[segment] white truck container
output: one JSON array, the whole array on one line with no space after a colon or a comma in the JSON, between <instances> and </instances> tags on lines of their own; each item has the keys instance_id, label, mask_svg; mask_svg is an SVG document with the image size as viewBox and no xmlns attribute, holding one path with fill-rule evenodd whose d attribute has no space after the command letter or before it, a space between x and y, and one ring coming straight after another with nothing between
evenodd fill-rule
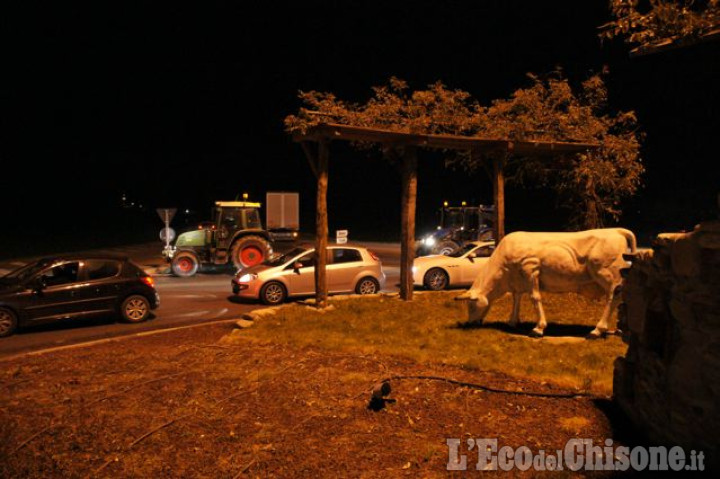
<instances>
[{"instance_id":1,"label":"white truck container","mask_svg":"<svg viewBox=\"0 0 720 479\"><path fill-rule=\"evenodd\" d=\"M290 241L294 240L298 237L299 229L299 193L295 192L268 192L266 195L266 228L274 241L281 241L285 240Z\"/></svg>"}]
</instances>

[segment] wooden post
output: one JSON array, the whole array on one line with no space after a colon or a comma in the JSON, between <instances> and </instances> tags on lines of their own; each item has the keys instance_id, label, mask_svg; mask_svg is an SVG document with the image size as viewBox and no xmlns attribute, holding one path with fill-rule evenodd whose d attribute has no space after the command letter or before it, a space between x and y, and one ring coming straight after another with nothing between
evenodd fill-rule
<instances>
[{"instance_id":1,"label":"wooden post","mask_svg":"<svg viewBox=\"0 0 720 479\"><path fill-rule=\"evenodd\" d=\"M402 201L401 224L401 242L400 297L404 300L411 301L413 297L413 282L412 267L415 254L415 222L417 187L417 149L412 146L405 146L402 158Z\"/></svg>"},{"instance_id":2,"label":"wooden post","mask_svg":"<svg viewBox=\"0 0 720 479\"><path fill-rule=\"evenodd\" d=\"M496 244L500 242L505 235L505 202L504 185L505 181L504 176L504 157L493 157L493 190L495 209L495 236Z\"/></svg>"},{"instance_id":3,"label":"wooden post","mask_svg":"<svg viewBox=\"0 0 720 479\"><path fill-rule=\"evenodd\" d=\"M316 167L317 185L316 212L316 260L315 273L316 307L321 308L326 307L328 293L326 273L328 232L327 198L328 178L328 169L329 147L327 141L323 140L319 144Z\"/></svg>"}]
</instances>

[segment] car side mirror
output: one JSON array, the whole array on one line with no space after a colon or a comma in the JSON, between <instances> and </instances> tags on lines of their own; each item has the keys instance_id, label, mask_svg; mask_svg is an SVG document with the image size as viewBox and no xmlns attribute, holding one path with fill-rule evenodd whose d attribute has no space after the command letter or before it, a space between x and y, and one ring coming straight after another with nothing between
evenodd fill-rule
<instances>
[{"instance_id":1,"label":"car side mirror","mask_svg":"<svg viewBox=\"0 0 720 479\"><path fill-rule=\"evenodd\" d=\"M302 263L298 262L295 262L293 265L293 269L296 274L300 274L300 273L299 269L303 267Z\"/></svg>"},{"instance_id":2,"label":"car side mirror","mask_svg":"<svg viewBox=\"0 0 720 479\"><path fill-rule=\"evenodd\" d=\"M477 254L473 252L473 253L468 254L467 258L472 262L474 263L474 261L477 256Z\"/></svg>"}]
</instances>

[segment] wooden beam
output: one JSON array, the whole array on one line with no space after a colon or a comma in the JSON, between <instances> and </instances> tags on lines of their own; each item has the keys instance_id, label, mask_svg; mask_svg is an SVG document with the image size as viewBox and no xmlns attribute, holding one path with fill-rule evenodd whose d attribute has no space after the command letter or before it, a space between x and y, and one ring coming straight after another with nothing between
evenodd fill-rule
<instances>
[{"instance_id":1,"label":"wooden beam","mask_svg":"<svg viewBox=\"0 0 720 479\"><path fill-rule=\"evenodd\" d=\"M401 223L401 237L400 296L402 300L411 301L413 297L413 282L412 267L415 254L415 223L417 188L417 151L415 147L405 145L402 157L402 200Z\"/></svg>"},{"instance_id":2,"label":"wooden beam","mask_svg":"<svg viewBox=\"0 0 720 479\"><path fill-rule=\"evenodd\" d=\"M646 55L656 54L670 50L684 48L692 46L696 44L703 43L716 40L720 40L720 28L698 35L694 35L683 38L676 38L666 39L653 44L636 47L629 52L630 59Z\"/></svg>"},{"instance_id":3,"label":"wooden beam","mask_svg":"<svg viewBox=\"0 0 720 479\"><path fill-rule=\"evenodd\" d=\"M321 141L318 147L317 164L317 186L316 209L316 244L315 248L316 254L315 279L316 305L319 308L325 308L327 301L328 293L326 272L327 258L328 226L327 204L328 170L329 146L327 141Z\"/></svg>"},{"instance_id":4,"label":"wooden beam","mask_svg":"<svg viewBox=\"0 0 720 479\"><path fill-rule=\"evenodd\" d=\"M567 154L582 153L588 150L597 149L600 144L589 142L544 141L529 140L512 142L507 139L497 139L458 135L420 134L376 128L353 126L329 123L324 123L311 128L305 133L293 133L293 140L297 142L331 140L355 141L393 145L414 146L426 148L457 150L467 150L474 149L480 152L491 153L498 150L507 151L513 149L518 155L535 156L555 156L559 154Z\"/></svg>"},{"instance_id":5,"label":"wooden beam","mask_svg":"<svg viewBox=\"0 0 720 479\"><path fill-rule=\"evenodd\" d=\"M505 202L504 185L505 181L504 174L504 169L505 159L501 156L497 156L493 158L493 192L495 208L495 237L496 243L499 243L505 235Z\"/></svg>"}]
</instances>

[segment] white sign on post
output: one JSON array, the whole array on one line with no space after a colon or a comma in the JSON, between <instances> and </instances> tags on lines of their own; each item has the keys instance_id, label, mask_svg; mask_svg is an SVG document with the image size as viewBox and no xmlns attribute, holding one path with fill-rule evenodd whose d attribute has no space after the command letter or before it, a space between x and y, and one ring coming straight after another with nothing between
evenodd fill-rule
<instances>
[{"instance_id":1,"label":"white sign on post","mask_svg":"<svg viewBox=\"0 0 720 479\"><path fill-rule=\"evenodd\" d=\"M161 230L160 235L160 239L167 244L175 240L176 234L173 228L169 227L166 227Z\"/></svg>"},{"instance_id":2,"label":"white sign on post","mask_svg":"<svg viewBox=\"0 0 720 479\"><path fill-rule=\"evenodd\" d=\"M336 233L336 244L346 244L348 240L348 230L337 230Z\"/></svg>"},{"instance_id":3,"label":"white sign on post","mask_svg":"<svg viewBox=\"0 0 720 479\"><path fill-rule=\"evenodd\" d=\"M170 243L172 242L175 236L175 232L170 228L170 223L174 216L177 210L176 208L158 208L156 211L165 224L165 228L161 231L160 236L161 240L165 242L166 249L169 248Z\"/></svg>"}]
</instances>

